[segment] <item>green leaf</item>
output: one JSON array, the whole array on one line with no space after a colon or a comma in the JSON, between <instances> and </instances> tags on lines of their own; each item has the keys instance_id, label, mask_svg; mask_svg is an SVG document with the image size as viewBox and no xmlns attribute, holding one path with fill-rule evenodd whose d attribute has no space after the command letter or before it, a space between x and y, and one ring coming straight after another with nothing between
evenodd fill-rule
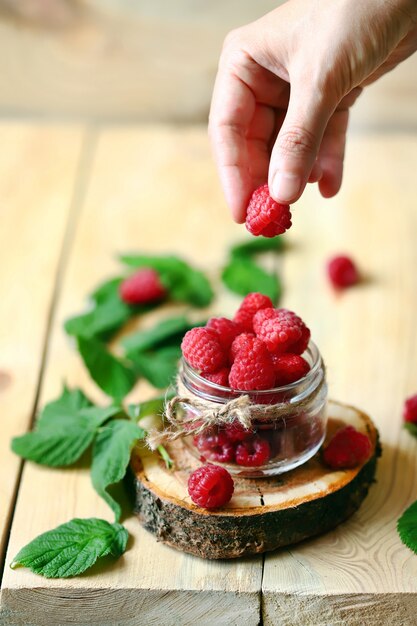
<instances>
[{"instance_id":1,"label":"green leaf","mask_svg":"<svg viewBox=\"0 0 417 626\"><path fill-rule=\"evenodd\" d=\"M230 254L234 258L250 257L254 255L272 251L273 252L281 252L284 247L284 240L278 236L273 238L255 237L231 247Z\"/></svg>"},{"instance_id":2,"label":"green leaf","mask_svg":"<svg viewBox=\"0 0 417 626\"><path fill-rule=\"evenodd\" d=\"M397 523L397 529L400 537L403 543L414 552L417 553L417 500L402 514Z\"/></svg>"},{"instance_id":3,"label":"green leaf","mask_svg":"<svg viewBox=\"0 0 417 626\"><path fill-rule=\"evenodd\" d=\"M157 450L164 462L167 469L172 469L174 465L174 462L169 455L166 449L163 445L158 445Z\"/></svg>"},{"instance_id":4,"label":"green leaf","mask_svg":"<svg viewBox=\"0 0 417 626\"><path fill-rule=\"evenodd\" d=\"M92 378L103 391L117 402L121 402L133 387L136 381L136 377L132 367L126 363L112 355L107 349L105 345L96 339L90 338L78 337L78 348L86 366Z\"/></svg>"},{"instance_id":5,"label":"green leaf","mask_svg":"<svg viewBox=\"0 0 417 626\"><path fill-rule=\"evenodd\" d=\"M119 329L133 315L133 309L123 302L119 296L119 286L122 279L117 278L105 282L96 289L91 296L93 304L93 308L86 313L70 318L65 322L64 327L67 334L78 337L82 337L91 338L91 337L104 338Z\"/></svg>"},{"instance_id":6,"label":"green leaf","mask_svg":"<svg viewBox=\"0 0 417 626\"><path fill-rule=\"evenodd\" d=\"M144 267L150 267L158 271L162 281L169 292L172 299L187 302L198 307L204 307L209 305L213 297L213 291L209 282L205 274L191 266L183 260L174 255L166 256L134 255L121 255L120 258L123 263L131 267L137 268Z\"/></svg>"},{"instance_id":7,"label":"green leaf","mask_svg":"<svg viewBox=\"0 0 417 626\"><path fill-rule=\"evenodd\" d=\"M409 422L405 422L403 425L406 430L412 435L415 437L417 437L417 424L416 424Z\"/></svg>"},{"instance_id":8,"label":"green leaf","mask_svg":"<svg viewBox=\"0 0 417 626\"><path fill-rule=\"evenodd\" d=\"M111 524L104 520L96 518L81 519L76 518L40 535L20 550L11 565L12 569L21 566L28 567L31 571L49 578L66 578L76 576L87 570L100 558L107 555L111 555L117 558L125 552L128 538L127 530L120 524Z\"/></svg>"},{"instance_id":9,"label":"green leaf","mask_svg":"<svg viewBox=\"0 0 417 626\"><path fill-rule=\"evenodd\" d=\"M120 481L125 475L130 458L132 447L139 439L143 439L147 432L135 424L131 421L123 420L113 420L100 431L95 441L93 448L93 457L91 471L92 482L95 489L100 496L104 499L114 512L116 521L120 520L121 512L121 507L108 492L107 488L111 485Z\"/></svg>"},{"instance_id":10,"label":"green leaf","mask_svg":"<svg viewBox=\"0 0 417 626\"><path fill-rule=\"evenodd\" d=\"M75 388L71 390L64 386L61 396L55 400L46 404L41 412L37 422L39 423L60 418L64 415L72 415L78 413L79 410L93 406L93 404L85 394L79 389Z\"/></svg>"},{"instance_id":11,"label":"green leaf","mask_svg":"<svg viewBox=\"0 0 417 626\"><path fill-rule=\"evenodd\" d=\"M12 440L12 450L21 457L51 467L67 466L76 462L91 444L101 424L120 411L118 407L111 406L106 408L96 407L90 407L79 409L78 411L57 413L56 402L54 407L49 406L43 413L37 423L36 430Z\"/></svg>"},{"instance_id":12,"label":"green leaf","mask_svg":"<svg viewBox=\"0 0 417 626\"><path fill-rule=\"evenodd\" d=\"M278 276L269 273L255 263L251 259L235 258L224 268L222 275L222 279L225 285L232 291L240 295L244 296L251 292L260 292L270 297L273 302L277 304L281 291L281 285Z\"/></svg>"},{"instance_id":13,"label":"green leaf","mask_svg":"<svg viewBox=\"0 0 417 626\"><path fill-rule=\"evenodd\" d=\"M136 422L144 417L151 415L162 415L166 402L173 398L177 394L173 391L165 393L167 394L160 395L147 401L136 404L130 404L127 408L127 413L130 418Z\"/></svg>"},{"instance_id":14,"label":"green leaf","mask_svg":"<svg viewBox=\"0 0 417 626\"><path fill-rule=\"evenodd\" d=\"M168 342L174 342L180 344L185 333L192 328L198 325L204 325L206 322L193 323L189 321L183 316L179 316L166 319L158 323L151 328L134 333L130 335L121 341L122 346L124 347L130 358L130 353L153 349Z\"/></svg>"},{"instance_id":15,"label":"green leaf","mask_svg":"<svg viewBox=\"0 0 417 626\"><path fill-rule=\"evenodd\" d=\"M176 374L178 366L178 362L181 356L181 348L178 346L167 346L156 351L133 353L129 353L129 356L136 367L139 374L145 378L155 387L161 389L166 387L171 384Z\"/></svg>"}]
</instances>

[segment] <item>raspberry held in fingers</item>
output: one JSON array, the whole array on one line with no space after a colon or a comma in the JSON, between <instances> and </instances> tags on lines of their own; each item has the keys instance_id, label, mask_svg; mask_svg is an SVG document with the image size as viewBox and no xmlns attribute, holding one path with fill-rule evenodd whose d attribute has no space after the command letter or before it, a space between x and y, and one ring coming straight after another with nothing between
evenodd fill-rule
<instances>
[{"instance_id":1,"label":"raspberry held in fingers","mask_svg":"<svg viewBox=\"0 0 417 626\"><path fill-rule=\"evenodd\" d=\"M270 195L268 185L265 184L254 191L248 204L246 219L246 227L249 232L255 236L274 237L283 233L291 227L291 214L289 205L277 203Z\"/></svg>"}]
</instances>

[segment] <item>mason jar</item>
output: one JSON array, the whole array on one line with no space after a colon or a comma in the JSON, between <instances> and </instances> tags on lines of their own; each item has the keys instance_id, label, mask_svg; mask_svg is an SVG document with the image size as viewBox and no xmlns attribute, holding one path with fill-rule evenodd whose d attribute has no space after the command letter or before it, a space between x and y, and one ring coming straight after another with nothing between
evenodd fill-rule
<instances>
[{"instance_id":1,"label":"mason jar","mask_svg":"<svg viewBox=\"0 0 417 626\"><path fill-rule=\"evenodd\" d=\"M223 466L232 474L244 477L259 477L276 475L293 469L309 460L320 448L325 437L327 417L327 388L324 365L320 354L315 344L311 342L303 355L311 367L306 376L293 383L267 390L257 391L237 391L206 380L183 359L180 364L177 388L180 400L175 407L185 434L184 440L190 452L202 462L214 463ZM245 404L245 420L239 417L240 408L235 411L234 406ZM238 397L241 401L235 402Z\"/></svg>"}]
</instances>

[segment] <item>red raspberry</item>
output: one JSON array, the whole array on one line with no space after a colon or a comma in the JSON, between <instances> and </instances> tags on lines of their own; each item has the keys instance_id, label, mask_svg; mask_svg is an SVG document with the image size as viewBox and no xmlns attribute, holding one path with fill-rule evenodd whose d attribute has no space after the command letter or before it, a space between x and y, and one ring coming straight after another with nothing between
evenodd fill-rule
<instances>
[{"instance_id":1,"label":"red raspberry","mask_svg":"<svg viewBox=\"0 0 417 626\"><path fill-rule=\"evenodd\" d=\"M352 426L347 426L337 431L323 452L323 459L331 468L340 469L345 469L352 468L363 463L369 458L372 448L370 440L366 435L359 432Z\"/></svg>"},{"instance_id":2,"label":"red raspberry","mask_svg":"<svg viewBox=\"0 0 417 626\"><path fill-rule=\"evenodd\" d=\"M254 339L253 344L241 349L238 353L231 368L229 378L229 383L232 388L246 391L268 389L272 388L275 382L275 373L271 355L268 352L264 344L257 339Z\"/></svg>"},{"instance_id":3,"label":"red raspberry","mask_svg":"<svg viewBox=\"0 0 417 626\"><path fill-rule=\"evenodd\" d=\"M218 318L212 318L207 321L206 327L216 332L219 336L219 340L222 346L227 350L229 349L233 341L237 335L242 332L242 328L237 324L231 320L223 317Z\"/></svg>"},{"instance_id":4,"label":"red raspberry","mask_svg":"<svg viewBox=\"0 0 417 626\"><path fill-rule=\"evenodd\" d=\"M235 458L235 447L224 431L220 431L216 434L209 434L203 433L195 437L194 438L194 444L200 452L203 452L205 457L209 458L210 460L224 463L233 462Z\"/></svg>"},{"instance_id":5,"label":"red raspberry","mask_svg":"<svg viewBox=\"0 0 417 626\"><path fill-rule=\"evenodd\" d=\"M340 255L333 258L328 262L327 269L329 278L333 286L337 289L342 289L355 284L359 281L359 272L353 260L347 256Z\"/></svg>"},{"instance_id":6,"label":"red raspberry","mask_svg":"<svg viewBox=\"0 0 417 626\"><path fill-rule=\"evenodd\" d=\"M219 341L218 335L212 330L200 327L196 327L188 331L183 338L181 346L182 352L184 357L192 367L201 372L206 373L214 373L226 365L227 357Z\"/></svg>"},{"instance_id":7,"label":"red raspberry","mask_svg":"<svg viewBox=\"0 0 417 626\"><path fill-rule=\"evenodd\" d=\"M272 358L276 375L276 385L281 386L289 384L299 380L305 376L311 368L304 358L296 354L285 354L281 355L273 353Z\"/></svg>"},{"instance_id":8,"label":"red raspberry","mask_svg":"<svg viewBox=\"0 0 417 626\"><path fill-rule=\"evenodd\" d=\"M241 442L246 440L253 435L253 431L249 429L244 428L244 426L238 422L234 422L229 424L225 427L225 433L228 439L232 442Z\"/></svg>"},{"instance_id":9,"label":"red raspberry","mask_svg":"<svg viewBox=\"0 0 417 626\"><path fill-rule=\"evenodd\" d=\"M209 374L205 373L204 376L205 379L213 383L224 387L228 387L229 383L228 382L230 370L226 366L216 372Z\"/></svg>"},{"instance_id":10,"label":"red raspberry","mask_svg":"<svg viewBox=\"0 0 417 626\"><path fill-rule=\"evenodd\" d=\"M417 423L417 393L407 399L404 404L404 408L403 417L406 422Z\"/></svg>"},{"instance_id":11,"label":"red raspberry","mask_svg":"<svg viewBox=\"0 0 417 626\"><path fill-rule=\"evenodd\" d=\"M258 338L264 342L270 352L300 354L307 348L310 335L310 331L298 315L286 309L278 309L266 308L256 313L253 320L254 329Z\"/></svg>"},{"instance_id":12,"label":"red raspberry","mask_svg":"<svg viewBox=\"0 0 417 626\"><path fill-rule=\"evenodd\" d=\"M193 502L199 506L209 509L220 507L230 501L234 490L234 485L232 477L226 469L216 465L208 464L192 472L188 481L188 492Z\"/></svg>"},{"instance_id":13,"label":"red raspberry","mask_svg":"<svg viewBox=\"0 0 417 626\"><path fill-rule=\"evenodd\" d=\"M270 195L268 185L265 184L254 191L250 199L247 210L246 221L246 227L249 232L256 236L261 235L267 237L273 237L283 233L291 227L291 214L289 205L277 203Z\"/></svg>"},{"instance_id":14,"label":"red raspberry","mask_svg":"<svg viewBox=\"0 0 417 626\"><path fill-rule=\"evenodd\" d=\"M120 297L125 303L133 305L142 304L159 300L166 296L167 292L161 281L158 273L154 270L150 268L142 268L124 280L121 284L119 290Z\"/></svg>"},{"instance_id":15,"label":"red raspberry","mask_svg":"<svg viewBox=\"0 0 417 626\"><path fill-rule=\"evenodd\" d=\"M243 300L239 308L234 317L234 322L240 325L246 332L253 332L252 319L256 312L267 307L273 307L273 303L269 297L263 294L256 292L248 294Z\"/></svg>"},{"instance_id":16,"label":"red raspberry","mask_svg":"<svg viewBox=\"0 0 417 626\"><path fill-rule=\"evenodd\" d=\"M230 361L233 362L237 355L240 350L244 348L248 348L253 346L253 343L256 337L253 333L242 333L236 337L233 342L231 346L230 353Z\"/></svg>"},{"instance_id":17,"label":"red raspberry","mask_svg":"<svg viewBox=\"0 0 417 626\"><path fill-rule=\"evenodd\" d=\"M239 444L236 449L236 464L250 467L254 467L263 465L268 462L271 453L270 446L267 440L257 435L255 435L249 440Z\"/></svg>"}]
</instances>

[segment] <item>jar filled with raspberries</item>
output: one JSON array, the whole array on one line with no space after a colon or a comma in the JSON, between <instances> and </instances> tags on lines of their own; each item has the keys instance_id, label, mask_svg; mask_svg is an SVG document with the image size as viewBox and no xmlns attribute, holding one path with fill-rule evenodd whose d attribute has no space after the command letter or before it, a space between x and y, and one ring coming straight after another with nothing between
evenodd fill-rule
<instances>
[{"instance_id":1,"label":"jar filled with raspberries","mask_svg":"<svg viewBox=\"0 0 417 626\"><path fill-rule=\"evenodd\" d=\"M233 319L211 318L204 327L194 328L185 335L182 344L183 355L177 379L177 395L168 405L167 416L174 428L182 436L190 451L203 462L222 465L231 473L247 477L269 476L290 470L307 461L318 451L325 437L327 390L324 365L318 349L310 339L310 330L295 312L275 307L268 297L259 293L252 293L245 297Z\"/></svg>"}]
</instances>

